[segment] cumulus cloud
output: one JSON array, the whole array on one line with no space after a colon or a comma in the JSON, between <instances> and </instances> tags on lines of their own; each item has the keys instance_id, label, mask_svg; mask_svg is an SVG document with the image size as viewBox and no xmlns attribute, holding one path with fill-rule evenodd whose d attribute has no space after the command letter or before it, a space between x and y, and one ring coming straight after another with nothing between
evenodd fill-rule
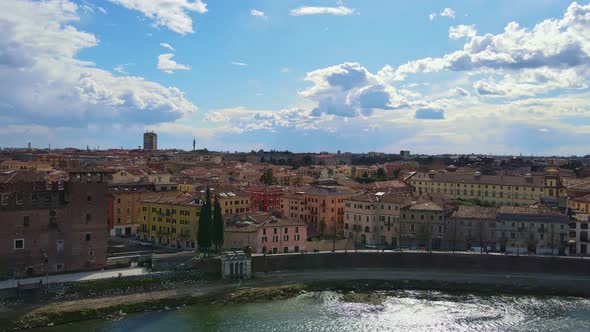
<instances>
[{"instance_id":1,"label":"cumulus cloud","mask_svg":"<svg viewBox=\"0 0 590 332\"><path fill-rule=\"evenodd\" d=\"M254 9L250 10L250 15L253 16L261 18L267 18L267 17L263 11L255 10L257 9Z\"/></svg>"},{"instance_id":2,"label":"cumulus cloud","mask_svg":"<svg viewBox=\"0 0 590 332\"><path fill-rule=\"evenodd\" d=\"M192 12L201 13L207 12L207 5L201 0L138 0L108 0L111 2L122 6L131 10L139 11L152 20L154 26L163 26L177 33L182 34L193 33L193 23L190 15Z\"/></svg>"},{"instance_id":3,"label":"cumulus cloud","mask_svg":"<svg viewBox=\"0 0 590 332\"><path fill-rule=\"evenodd\" d=\"M10 118L12 124L25 123L37 125L83 126L89 123L150 123L173 120L197 110L196 106L186 99L179 89L172 87L164 87L141 77L115 76L110 72L95 68L92 63L75 58L79 51L97 45L98 41L94 35L77 29L70 23L79 20L77 12L79 8L75 3L65 0L46 1L0 1L0 76L6 83L0 91L0 113Z\"/></svg>"},{"instance_id":4,"label":"cumulus cloud","mask_svg":"<svg viewBox=\"0 0 590 332\"><path fill-rule=\"evenodd\" d=\"M170 44L166 43L160 43L160 46L164 48L168 49L173 52L175 52L175 50Z\"/></svg>"},{"instance_id":5,"label":"cumulus cloud","mask_svg":"<svg viewBox=\"0 0 590 332\"><path fill-rule=\"evenodd\" d=\"M343 6L331 7L316 7L309 6L305 7L301 7L291 10L290 13L291 16L319 15L327 15L325 14L341 16L351 15L355 13L355 9Z\"/></svg>"},{"instance_id":6,"label":"cumulus cloud","mask_svg":"<svg viewBox=\"0 0 590 332\"><path fill-rule=\"evenodd\" d=\"M172 74L177 70L190 70L191 68L190 66L177 63L171 58L175 56L174 55L173 53L164 53L166 54L159 55L158 59L157 68L162 71L168 74Z\"/></svg>"},{"instance_id":7,"label":"cumulus cloud","mask_svg":"<svg viewBox=\"0 0 590 332\"><path fill-rule=\"evenodd\" d=\"M455 17L455 13L453 9L446 7L448 8L444 8L442 12L441 11L440 16L444 17L448 17L452 19L456 18Z\"/></svg>"},{"instance_id":8,"label":"cumulus cloud","mask_svg":"<svg viewBox=\"0 0 590 332\"><path fill-rule=\"evenodd\" d=\"M320 69L307 73L305 80L314 84L299 94L318 104L313 110L311 115L330 114L345 117L352 117L360 115L370 115L374 109L395 109L409 106L408 100L397 92L395 88L384 83L380 77L371 73L358 63L345 63L338 65Z\"/></svg>"},{"instance_id":9,"label":"cumulus cloud","mask_svg":"<svg viewBox=\"0 0 590 332\"><path fill-rule=\"evenodd\" d=\"M434 12L429 14L428 17L430 21L433 21L437 16L446 17L453 19L455 18L455 13L453 9L446 7L448 8L445 8L439 13Z\"/></svg>"},{"instance_id":10,"label":"cumulus cloud","mask_svg":"<svg viewBox=\"0 0 590 332\"><path fill-rule=\"evenodd\" d=\"M455 26L451 26L449 29L449 38L454 39L458 39L466 37L468 38L472 38L476 36L477 34L477 30L475 29L475 25L459 25Z\"/></svg>"},{"instance_id":11,"label":"cumulus cloud","mask_svg":"<svg viewBox=\"0 0 590 332\"><path fill-rule=\"evenodd\" d=\"M438 58L425 58L409 62L396 68L385 66L378 74L388 81L403 80L410 74L439 72L443 70L488 73L489 77L474 83L474 87L480 95L523 95L547 92L553 89L565 88L576 89L585 88L590 67L590 4L584 5L572 2L561 19L546 19L531 28L523 27L516 22L509 23L502 33L478 35L473 26L456 26L449 29L449 38L468 38L462 50L455 51Z\"/></svg>"}]
</instances>

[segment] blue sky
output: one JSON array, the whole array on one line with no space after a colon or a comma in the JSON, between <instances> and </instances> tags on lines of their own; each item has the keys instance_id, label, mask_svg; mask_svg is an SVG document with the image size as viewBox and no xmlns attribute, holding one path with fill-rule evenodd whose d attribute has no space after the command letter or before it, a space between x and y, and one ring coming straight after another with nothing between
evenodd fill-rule
<instances>
[{"instance_id":1,"label":"blue sky","mask_svg":"<svg viewBox=\"0 0 590 332\"><path fill-rule=\"evenodd\" d=\"M33 146L116 147L132 148L140 145L143 130L156 130L160 147L190 149L195 136L198 146L216 150L287 149L294 151L375 151L396 152L403 148L422 153L588 154L587 138L590 133L590 94L588 88L590 69L590 6L587 1L574 2L545 0L496 1L397 1L375 0L322 1L268 0L106 0L102 1L46 0L5 0L0 5L0 75L3 79L0 94L0 146L24 146L30 141Z\"/></svg>"}]
</instances>

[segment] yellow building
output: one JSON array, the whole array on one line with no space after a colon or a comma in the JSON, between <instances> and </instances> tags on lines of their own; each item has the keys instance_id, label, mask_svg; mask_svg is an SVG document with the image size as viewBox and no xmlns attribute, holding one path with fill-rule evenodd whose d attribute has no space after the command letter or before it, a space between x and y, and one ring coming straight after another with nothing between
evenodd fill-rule
<instances>
[{"instance_id":1,"label":"yellow building","mask_svg":"<svg viewBox=\"0 0 590 332\"><path fill-rule=\"evenodd\" d=\"M219 192L215 193L218 200L220 204L223 217L224 216L234 214L250 212L250 198L249 194L242 191L230 191L226 192Z\"/></svg>"},{"instance_id":2,"label":"yellow building","mask_svg":"<svg viewBox=\"0 0 590 332\"><path fill-rule=\"evenodd\" d=\"M189 193L191 193L195 191L194 185L193 184L179 183L178 186L178 190L182 192Z\"/></svg>"},{"instance_id":3,"label":"yellow building","mask_svg":"<svg viewBox=\"0 0 590 332\"><path fill-rule=\"evenodd\" d=\"M0 163L0 169L7 170L33 170L48 169L52 168L52 164L50 162L36 161L26 161L10 160L6 160Z\"/></svg>"},{"instance_id":4,"label":"yellow building","mask_svg":"<svg viewBox=\"0 0 590 332\"><path fill-rule=\"evenodd\" d=\"M160 196L173 197L178 196L179 191L161 191L156 189L153 185L141 184L135 185L110 185L109 190L111 204L109 214L109 228L111 236L128 236L136 234L140 226L141 200Z\"/></svg>"},{"instance_id":5,"label":"yellow building","mask_svg":"<svg viewBox=\"0 0 590 332\"><path fill-rule=\"evenodd\" d=\"M533 176L529 174L521 176L491 175L483 175L478 172L472 175L468 174L448 173L438 173L434 170L427 173L417 173L410 179L410 183L416 193L421 194L425 193L440 194L452 199L477 200L485 204L498 205L524 206L550 198L557 201L565 197L565 188L562 187L558 174L554 172L548 172L543 176Z\"/></svg>"},{"instance_id":6,"label":"yellow building","mask_svg":"<svg viewBox=\"0 0 590 332\"><path fill-rule=\"evenodd\" d=\"M582 213L590 213L590 195L586 195L581 197L571 198L568 203L569 208Z\"/></svg>"},{"instance_id":7,"label":"yellow building","mask_svg":"<svg viewBox=\"0 0 590 332\"><path fill-rule=\"evenodd\" d=\"M358 178L365 177L373 178L377 172L378 168L374 167L367 167L355 166L357 167L353 167L354 177Z\"/></svg>"},{"instance_id":8,"label":"yellow building","mask_svg":"<svg viewBox=\"0 0 590 332\"><path fill-rule=\"evenodd\" d=\"M197 241L198 221L201 208L203 204L202 200L190 194L183 193L173 197L161 197L143 200L141 202L141 220L140 235L142 239L159 245L191 250L197 248Z\"/></svg>"}]
</instances>

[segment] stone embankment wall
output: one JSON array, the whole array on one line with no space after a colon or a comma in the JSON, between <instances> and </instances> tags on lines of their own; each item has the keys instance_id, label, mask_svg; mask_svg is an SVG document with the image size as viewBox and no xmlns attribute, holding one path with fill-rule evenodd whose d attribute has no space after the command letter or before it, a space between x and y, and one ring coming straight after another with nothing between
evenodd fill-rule
<instances>
[{"instance_id":1,"label":"stone embankment wall","mask_svg":"<svg viewBox=\"0 0 590 332\"><path fill-rule=\"evenodd\" d=\"M280 255L254 256L252 260L252 273L261 272L299 270L330 269L375 268L420 269L426 270L476 272L483 273L487 272L494 273L540 273L590 276L590 259L561 257L521 256L483 255L477 254L406 253L394 252L349 252L347 253L315 253Z\"/></svg>"}]
</instances>

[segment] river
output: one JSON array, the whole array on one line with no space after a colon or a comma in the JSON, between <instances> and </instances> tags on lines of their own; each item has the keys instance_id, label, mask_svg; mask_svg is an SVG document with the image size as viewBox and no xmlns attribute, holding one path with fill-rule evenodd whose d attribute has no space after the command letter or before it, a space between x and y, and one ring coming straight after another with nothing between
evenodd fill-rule
<instances>
[{"instance_id":1,"label":"river","mask_svg":"<svg viewBox=\"0 0 590 332\"><path fill-rule=\"evenodd\" d=\"M380 300L367 303L346 302L339 293L329 292L306 293L291 299L265 303L221 305L197 305L162 311L128 315L121 319L109 321L90 321L38 329L34 331L86 331L119 331L123 332L142 331L304 331L460 331L588 331L590 327L590 300L578 298L518 296L500 295L496 296L458 295L432 291L398 291L394 292L375 292L370 295Z\"/></svg>"}]
</instances>

